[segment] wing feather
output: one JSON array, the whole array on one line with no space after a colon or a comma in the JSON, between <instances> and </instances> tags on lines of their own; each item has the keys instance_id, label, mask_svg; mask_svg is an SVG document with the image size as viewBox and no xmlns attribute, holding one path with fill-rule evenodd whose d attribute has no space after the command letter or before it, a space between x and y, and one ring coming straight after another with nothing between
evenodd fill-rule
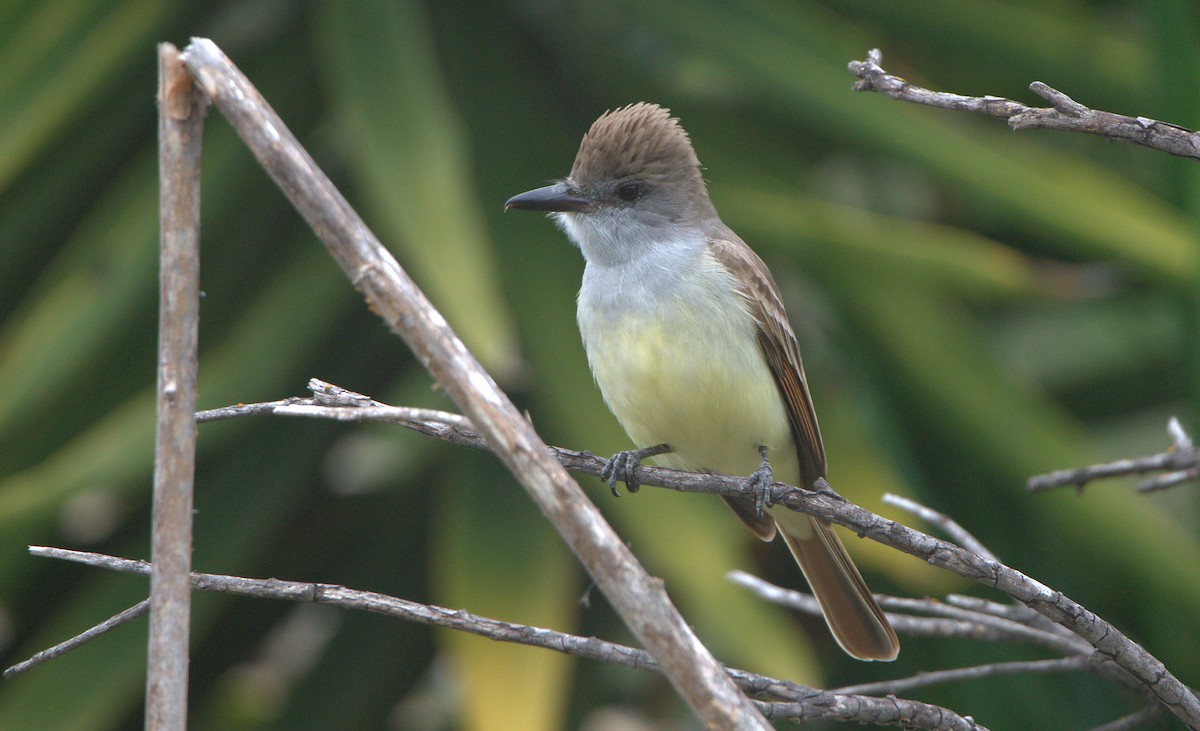
<instances>
[{"instance_id":1,"label":"wing feather","mask_svg":"<svg viewBox=\"0 0 1200 731\"><path fill-rule=\"evenodd\" d=\"M758 340L783 400L798 453L803 488L811 488L818 478L825 476L826 460L820 431L803 367L799 346L786 314L778 287L765 264L755 253L730 230L724 229L723 235L709 240L713 256L736 277L750 313L758 325Z\"/></svg>"},{"instance_id":2,"label":"wing feather","mask_svg":"<svg viewBox=\"0 0 1200 731\"><path fill-rule=\"evenodd\" d=\"M763 261L731 231L723 227L722 235L710 239L711 252L737 279L747 307L758 326L758 341L784 402L799 459L802 487L812 489L816 480L826 475L825 453L796 338L788 320L777 285ZM893 660L899 652L899 643L895 633L831 525L814 517L789 514L776 516L775 523L813 590L832 633L847 653L862 660ZM740 518L766 538L745 515L745 506L728 501Z\"/></svg>"}]
</instances>

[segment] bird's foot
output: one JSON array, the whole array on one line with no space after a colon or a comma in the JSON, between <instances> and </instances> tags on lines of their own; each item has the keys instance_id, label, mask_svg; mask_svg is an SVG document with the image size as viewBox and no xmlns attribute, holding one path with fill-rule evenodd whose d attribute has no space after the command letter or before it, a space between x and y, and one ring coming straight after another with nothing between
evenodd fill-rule
<instances>
[{"instance_id":1,"label":"bird's foot","mask_svg":"<svg viewBox=\"0 0 1200 731\"><path fill-rule=\"evenodd\" d=\"M643 459L672 451L668 445L660 444L635 450L620 451L604 462L601 473L601 479L608 484L613 495L619 497L620 495L617 485L618 480L625 482L627 489L631 494L639 491L640 487L636 474L637 469Z\"/></svg>"},{"instance_id":2,"label":"bird's foot","mask_svg":"<svg viewBox=\"0 0 1200 731\"><path fill-rule=\"evenodd\" d=\"M760 468L750 475L743 484L744 489L753 492L756 514L762 516L764 509L771 507L770 487L774 482L773 472L767 454L767 448L759 445L760 463Z\"/></svg>"}]
</instances>

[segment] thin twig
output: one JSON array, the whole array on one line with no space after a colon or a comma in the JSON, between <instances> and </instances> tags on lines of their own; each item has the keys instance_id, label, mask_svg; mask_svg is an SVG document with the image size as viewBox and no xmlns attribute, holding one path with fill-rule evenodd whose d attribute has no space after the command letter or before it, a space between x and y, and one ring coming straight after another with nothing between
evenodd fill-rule
<instances>
[{"instance_id":1,"label":"thin twig","mask_svg":"<svg viewBox=\"0 0 1200 731\"><path fill-rule=\"evenodd\" d=\"M191 568L193 489L196 431L195 419L199 301L200 152L204 117L203 97L196 90L173 44L159 44L159 145L161 250L157 377L157 421L152 518L152 553L156 562L150 590L150 622L146 680L145 727L151 731L182 731L186 728L190 613L189 575Z\"/></svg>"},{"instance_id":2,"label":"thin twig","mask_svg":"<svg viewBox=\"0 0 1200 731\"><path fill-rule=\"evenodd\" d=\"M20 673L25 672L47 661L55 659L118 626L130 622L147 614L150 609L150 599L142 601L78 635L47 649L36 653L26 660L13 665L3 671L3 678L8 679Z\"/></svg>"},{"instance_id":3,"label":"thin twig","mask_svg":"<svg viewBox=\"0 0 1200 731\"><path fill-rule=\"evenodd\" d=\"M380 614L415 622L462 631L496 640L533 646L631 668L661 672L661 668L646 651L590 637L582 637L543 628L505 622L439 606L423 604L378 593L356 590L336 585L249 578L193 572L190 579L193 589L250 597L319 603ZM724 668L731 681L746 692L784 702L765 704L772 718L823 718L916 728L968 730L984 728L944 708L912 700L837 694L742 670ZM102 554L41 546L30 546L31 555L71 561L110 570L147 576L153 571L150 563Z\"/></svg>"},{"instance_id":4,"label":"thin twig","mask_svg":"<svg viewBox=\"0 0 1200 731\"><path fill-rule=\"evenodd\" d=\"M1114 140L1138 144L1182 157L1200 160L1200 134L1184 127L1143 117L1132 117L1088 108L1061 92L1039 81L1030 84L1030 90L1051 103L1049 108L1032 107L998 96L967 96L924 89L882 69L882 53L872 48L866 61L851 61L847 68L860 79L852 87L857 91L874 91L899 100L952 110L978 113L1007 120L1012 130L1040 129L1073 131L1102 136Z\"/></svg>"},{"instance_id":5,"label":"thin twig","mask_svg":"<svg viewBox=\"0 0 1200 731\"><path fill-rule=\"evenodd\" d=\"M377 401L368 396L340 387L313 377L307 384L312 396L308 398L294 397L268 402L234 405L196 412L197 424L257 415L292 416L346 421L406 424L412 422L435 422L470 431L475 430L470 420L460 414L425 408L391 406Z\"/></svg>"},{"instance_id":6,"label":"thin twig","mask_svg":"<svg viewBox=\"0 0 1200 731\"><path fill-rule=\"evenodd\" d=\"M1094 727L1088 731L1132 731L1147 725L1162 716L1164 712L1161 706L1153 704L1108 723Z\"/></svg>"},{"instance_id":7,"label":"thin twig","mask_svg":"<svg viewBox=\"0 0 1200 731\"><path fill-rule=\"evenodd\" d=\"M1182 484L1196 481L1200 476L1200 465L1188 469L1169 473L1148 479L1139 483L1136 489L1140 492L1146 493L1170 488Z\"/></svg>"},{"instance_id":8,"label":"thin twig","mask_svg":"<svg viewBox=\"0 0 1200 731\"><path fill-rule=\"evenodd\" d=\"M1062 470L1031 477L1027 484L1028 491L1035 492L1068 486L1081 490L1090 482L1099 479L1157 472L1166 473L1139 483L1137 490L1147 492L1162 489L1197 479L1200 475L1200 451L1195 448L1190 437L1183 428L1176 417L1170 417L1167 429L1173 444L1164 452L1154 455L1099 464L1074 469Z\"/></svg>"},{"instance_id":9,"label":"thin twig","mask_svg":"<svg viewBox=\"0 0 1200 731\"><path fill-rule=\"evenodd\" d=\"M712 728L769 729L770 725L727 677L670 600L661 581L650 576L588 498L554 458L542 440L468 350L442 316L369 229L253 85L210 39L194 38L182 57L195 79L324 244L352 283L362 292L372 308L407 345L479 431L587 569L619 616L662 666L665 675L699 719Z\"/></svg>"},{"instance_id":10,"label":"thin twig","mask_svg":"<svg viewBox=\"0 0 1200 731\"><path fill-rule=\"evenodd\" d=\"M920 672L913 677L848 686L836 689L836 693L871 695L894 694L928 686L1018 674L1043 674L1063 672L1078 672L1090 670L1091 664L1087 656L1078 656L1041 660L1004 662L938 671Z\"/></svg>"}]
</instances>

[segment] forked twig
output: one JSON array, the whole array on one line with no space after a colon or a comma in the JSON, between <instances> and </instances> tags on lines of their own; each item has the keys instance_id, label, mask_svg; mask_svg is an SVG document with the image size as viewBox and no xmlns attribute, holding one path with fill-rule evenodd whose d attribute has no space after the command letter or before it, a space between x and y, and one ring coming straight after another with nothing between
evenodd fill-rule
<instances>
[{"instance_id":1,"label":"forked twig","mask_svg":"<svg viewBox=\"0 0 1200 731\"><path fill-rule=\"evenodd\" d=\"M1191 439L1176 417L1170 417L1167 429L1173 444L1164 452L1144 457L1125 459L1073 469L1061 470L1031 477L1027 484L1028 491L1037 492L1067 486L1081 490L1092 480L1160 472L1164 473L1140 482L1136 488L1141 492L1149 492L1163 489L1196 480L1200 475L1200 451L1195 448Z\"/></svg>"},{"instance_id":2,"label":"forked twig","mask_svg":"<svg viewBox=\"0 0 1200 731\"><path fill-rule=\"evenodd\" d=\"M857 91L874 91L898 100L952 110L978 113L1007 120L1012 130L1040 129L1072 131L1102 136L1114 140L1142 145L1177 156L1200 160L1200 134L1184 127L1139 116L1133 117L1091 109L1044 83L1037 81L1030 83L1029 90L1051 103L1049 108L1032 107L998 96L968 96L925 89L882 69L882 55L879 49L871 49L866 61L851 61L847 68L860 79L852 87Z\"/></svg>"}]
</instances>

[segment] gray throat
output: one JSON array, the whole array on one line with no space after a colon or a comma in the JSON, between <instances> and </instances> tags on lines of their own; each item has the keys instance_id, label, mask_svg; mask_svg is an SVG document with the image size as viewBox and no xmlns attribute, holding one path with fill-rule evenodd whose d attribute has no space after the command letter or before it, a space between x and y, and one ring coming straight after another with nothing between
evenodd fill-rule
<instances>
[{"instance_id":1,"label":"gray throat","mask_svg":"<svg viewBox=\"0 0 1200 731\"><path fill-rule=\"evenodd\" d=\"M708 238L703 232L689 227L641 224L620 215L558 214L557 222L580 249L586 262L579 298L579 315L581 319L589 315L614 314L630 311L646 311L680 295L680 289L690 282L708 245Z\"/></svg>"}]
</instances>

